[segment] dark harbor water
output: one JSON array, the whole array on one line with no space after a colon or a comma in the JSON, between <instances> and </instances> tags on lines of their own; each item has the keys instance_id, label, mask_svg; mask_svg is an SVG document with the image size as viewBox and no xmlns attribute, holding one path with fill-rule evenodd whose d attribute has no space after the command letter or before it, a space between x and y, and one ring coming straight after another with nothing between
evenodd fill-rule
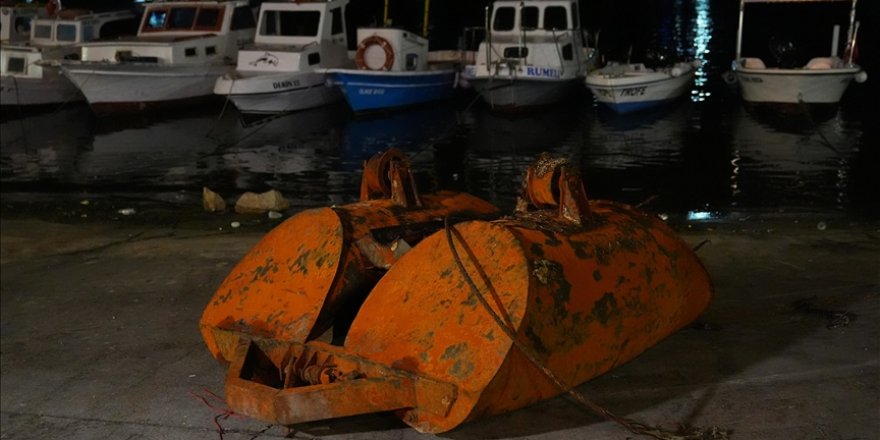
<instances>
[{"instance_id":1,"label":"dark harbor water","mask_svg":"<svg viewBox=\"0 0 880 440\"><path fill-rule=\"evenodd\" d=\"M852 84L837 111L819 118L798 110L783 116L744 107L735 88L721 79L733 56L736 26L736 2L664 2L656 19L660 38L676 43L679 52L704 61L691 95L677 103L648 112L619 116L597 105L585 87L566 104L514 117L494 114L466 90L455 102L365 117L354 117L344 103L245 125L234 107L223 103L159 115L98 119L86 105L65 106L26 116L5 108L0 133L0 178L4 201L112 199L125 203L158 203L175 206L200 207L202 186L210 187L232 203L244 191L280 190L293 204L292 210L356 200L362 162L375 153L394 146L409 154L422 191L449 189L468 191L508 209L513 207L524 169L543 151L568 157L581 168L589 197L616 200L635 204L650 200L644 208L676 217L733 219L765 213L880 217L878 168L880 148L873 135L880 120L876 107L876 85L880 72L870 70L875 57L864 56L862 63L869 72L868 84ZM863 25L864 42L877 34ZM867 55L871 43L864 43L861 51Z\"/></svg>"}]
</instances>

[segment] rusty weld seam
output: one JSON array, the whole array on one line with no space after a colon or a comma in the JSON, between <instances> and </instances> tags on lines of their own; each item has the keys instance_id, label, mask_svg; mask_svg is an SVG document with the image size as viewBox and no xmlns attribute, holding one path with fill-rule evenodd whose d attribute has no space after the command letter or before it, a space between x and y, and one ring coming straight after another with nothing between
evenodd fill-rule
<instances>
[{"instance_id":1,"label":"rusty weld seam","mask_svg":"<svg viewBox=\"0 0 880 440\"><path fill-rule=\"evenodd\" d=\"M447 216L444 220L444 228L449 248L459 271L482 306L512 342L526 357L530 362L540 370L561 390L570 396L583 407L601 417L619 424L634 434L648 436L663 440L724 440L728 438L727 431L712 427L704 431L693 428L687 430L690 432L681 432L686 428L681 426L679 432L671 432L658 427L652 427L637 421L621 417L615 414L592 401L569 385L541 362L536 352L531 348L518 340L513 329L507 325L491 307L488 302L466 270L455 246L451 230Z\"/></svg>"}]
</instances>

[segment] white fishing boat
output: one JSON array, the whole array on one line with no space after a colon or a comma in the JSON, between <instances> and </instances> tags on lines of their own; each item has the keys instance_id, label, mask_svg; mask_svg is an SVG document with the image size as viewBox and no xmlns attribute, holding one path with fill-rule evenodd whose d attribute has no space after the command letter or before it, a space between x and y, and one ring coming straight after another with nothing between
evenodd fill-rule
<instances>
[{"instance_id":1,"label":"white fishing boat","mask_svg":"<svg viewBox=\"0 0 880 440\"><path fill-rule=\"evenodd\" d=\"M504 110L552 104L572 96L580 88L585 75L595 61L595 50L586 46L581 28L577 1L559 0L498 0L486 14L486 39L478 47L475 64L466 66L463 77L492 108Z\"/></svg>"},{"instance_id":2,"label":"white fishing boat","mask_svg":"<svg viewBox=\"0 0 880 440\"><path fill-rule=\"evenodd\" d=\"M739 85L742 97L746 102L758 104L827 104L836 105L852 80L860 83L867 80L867 73L852 60L856 43L859 23L855 21L857 0L740 0L739 26L737 36L736 56L732 63L732 70ZM758 3L803 3L808 1L815 2L820 1L829 2L842 1L851 2L848 27L845 45L847 49L843 58L838 56L839 36L840 25L834 25L831 33L832 41L830 55L812 57L805 65L793 68L769 65L760 58L743 55L742 47L745 4Z\"/></svg>"},{"instance_id":3,"label":"white fishing boat","mask_svg":"<svg viewBox=\"0 0 880 440\"><path fill-rule=\"evenodd\" d=\"M584 81L598 101L618 113L625 113L653 107L676 100L684 95L693 85L696 67L700 65L698 61L691 62L677 62L664 67L651 68L642 63L610 63L603 67L589 72Z\"/></svg>"},{"instance_id":4,"label":"white fishing boat","mask_svg":"<svg viewBox=\"0 0 880 440\"><path fill-rule=\"evenodd\" d=\"M81 61L65 61L62 65L65 74L75 83L97 113L124 110L140 110L150 105L177 104L214 96L213 91L216 79L234 68L239 48L254 41L256 22L247 0L205 0L201 1L158 1L146 4L143 16L137 35L132 38L108 42L94 42L83 44Z\"/></svg>"},{"instance_id":5,"label":"white fishing boat","mask_svg":"<svg viewBox=\"0 0 880 440\"><path fill-rule=\"evenodd\" d=\"M348 0L336 0L309 2L292 0L284 2L264 2L261 6L254 45L239 50L237 66L234 72L226 73L215 82L214 93L229 98L242 114L274 114L313 108L340 101L343 97L338 89L326 84L326 68L355 66L347 51L347 36L344 15Z\"/></svg>"},{"instance_id":6,"label":"white fishing boat","mask_svg":"<svg viewBox=\"0 0 880 440\"><path fill-rule=\"evenodd\" d=\"M31 36L29 40L17 43L5 42L0 45L0 106L23 106L57 104L83 100L84 98L75 85L62 75L59 66L60 61L81 58L80 45L85 42L110 38L128 33L133 34L136 28L136 16L132 10L97 12L75 9L65 9L59 4L50 16L33 19L30 24Z\"/></svg>"}]
</instances>

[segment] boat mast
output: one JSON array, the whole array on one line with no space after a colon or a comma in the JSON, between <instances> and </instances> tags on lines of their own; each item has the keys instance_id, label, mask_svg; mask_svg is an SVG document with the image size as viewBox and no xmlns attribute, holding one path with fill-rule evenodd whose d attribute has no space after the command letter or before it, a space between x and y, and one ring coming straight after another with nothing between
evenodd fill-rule
<instances>
[{"instance_id":1,"label":"boat mast","mask_svg":"<svg viewBox=\"0 0 880 440\"><path fill-rule=\"evenodd\" d=\"M383 22L382 26L385 27L389 26L389 15L388 17L389 11L389 0L385 0L384 5L383 18Z\"/></svg>"},{"instance_id":2,"label":"boat mast","mask_svg":"<svg viewBox=\"0 0 880 440\"><path fill-rule=\"evenodd\" d=\"M735 60L739 61L741 56L742 34L743 29L744 9L745 0L740 0L739 17L739 21L737 33L736 50Z\"/></svg>"},{"instance_id":3,"label":"boat mast","mask_svg":"<svg viewBox=\"0 0 880 440\"><path fill-rule=\"evenodd\" d=\"M430 3L430 0L425 0L424 5L423 25L422 34L423 37L427 38L428 30L428 23Z\"/></svg>"},{"instance_id":4,"label":"boat mast","mask_svg":"<svg viewBox=\"0 0 880 440\"><path fill-rule=\"evenodd\" d=\"M856 32L855 21L857 0L853 0L851 5L850 16L849 24L847 34L847 47L849 48L847 64L852 64L853 54L855 50L855 40Z\"/></svg>"}]
</instances>

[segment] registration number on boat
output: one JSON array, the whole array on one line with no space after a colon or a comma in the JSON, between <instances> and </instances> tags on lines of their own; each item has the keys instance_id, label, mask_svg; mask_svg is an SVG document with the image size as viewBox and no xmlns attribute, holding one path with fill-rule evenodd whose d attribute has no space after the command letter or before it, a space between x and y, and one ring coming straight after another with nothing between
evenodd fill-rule
<instances>
[{"instance_id":1,"label":"registration number on boat","mask_svg":"<svg viewBox=\"0 0 880 440\"><path fill-rule=\"evenodd\" d=\"M618 89L617 95L620 97L643 96L645 93L646 89L645 85L640 87L634 87ZM610 89L598 89L597 92L603 96L608 98L614 97L614 90Z\"/></svg>"},{"instance_id":2,"label":"registration number on boat","mask_svg":"<svg viewBox=\"0 0 880 440\"><path fill-rule=\"evenodd\" d=\"M385 90L380 88L359 88L358 90L358 94L361 95L383 95L385 92Z\"/></svg>"},{"instance_id":3,"label":"registration number on boat","mask_svg":"<svg viewBox=\"0 0 880 440\"><path fill-rule=\"evenodd\" d=\"M273 82L273 89L283 89L292 88L300 85L298 80L294 80L292 81L285 81Z\"/></svg>"}]
</instances>

